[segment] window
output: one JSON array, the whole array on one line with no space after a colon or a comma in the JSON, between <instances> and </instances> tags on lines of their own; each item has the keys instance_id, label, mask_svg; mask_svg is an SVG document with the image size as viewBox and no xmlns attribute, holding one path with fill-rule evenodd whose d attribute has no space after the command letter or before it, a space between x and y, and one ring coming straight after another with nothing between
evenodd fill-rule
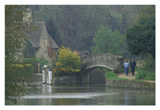
<instances>
[{"instance_id":1,"label":"window","mask_svg":"<svg viewBox=\"0 0 160 110\"><path fill-rule=\"evenodd\" d=\"M47 45L47 40L45 38L44 43L44 47L48 46Z\"/></svg>"}]
</instances>

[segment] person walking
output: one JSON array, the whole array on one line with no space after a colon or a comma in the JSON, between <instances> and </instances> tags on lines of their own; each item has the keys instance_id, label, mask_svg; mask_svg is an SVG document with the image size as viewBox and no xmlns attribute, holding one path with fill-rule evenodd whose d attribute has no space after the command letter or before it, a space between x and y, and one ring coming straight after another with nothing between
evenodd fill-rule
<instances>
[{"instance_id":1,"label":"person walking","mask_svg":"<svg viewBox=\"0 0 160 110\"><path fill-rule=\"evenodd\" d=\"M126 60L123 65L125 70L125 74L127 77L128 73L128 70L130 66L129 62L127 61L129 60Z\"/></svg>"},{"instance_id":2,"label":"person walking","mask_svg":"<svg viewBox=\"0 0 160 110\"><path fill-rule=\"evenodd\" d=\"M131 71L132 71L132 75L134 75L135 70L135 66L137 69L136 61L132 58L130 63Z\"/></svg>"}]
</instances>

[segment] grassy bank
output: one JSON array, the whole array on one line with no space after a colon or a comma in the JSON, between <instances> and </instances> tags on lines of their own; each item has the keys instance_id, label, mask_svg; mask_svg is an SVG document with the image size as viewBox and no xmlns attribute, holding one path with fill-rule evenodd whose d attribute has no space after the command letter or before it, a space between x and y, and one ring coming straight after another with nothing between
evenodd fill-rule
<instances>
[{"instance_id":1,"label":"grassy bank","mask_svg":"<svg viewBox=\"0 0 160 110\"><path fill-rule=\"evenodd\" d=\"M105 74L105 78L117 80L129 80L125 78L118 78L118 75L116 74L112 71L107 71Z\"/></svg>"}]
</instances>

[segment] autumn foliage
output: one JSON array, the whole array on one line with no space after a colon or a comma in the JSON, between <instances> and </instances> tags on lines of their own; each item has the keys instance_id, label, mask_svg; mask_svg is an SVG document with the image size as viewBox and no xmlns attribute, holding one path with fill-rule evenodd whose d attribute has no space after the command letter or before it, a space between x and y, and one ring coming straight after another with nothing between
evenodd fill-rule
<instances>
[{"instance_id":1,"label":"autumn foliage","mask_svg":"<svg viewBox=\"0 0 160 110\"><path fill-rule=\"evenodd\" d=\"M63 47L61 48L60 48L59 52L59 56L58 56L59 58L57 63L56 64L56 68L53 69L53 73L56 75L67 75L78 72L80 71L81 59L80 61L79 53L75 51L71 51L71 50L72 49Z\"/></svg>"}]
</instances>

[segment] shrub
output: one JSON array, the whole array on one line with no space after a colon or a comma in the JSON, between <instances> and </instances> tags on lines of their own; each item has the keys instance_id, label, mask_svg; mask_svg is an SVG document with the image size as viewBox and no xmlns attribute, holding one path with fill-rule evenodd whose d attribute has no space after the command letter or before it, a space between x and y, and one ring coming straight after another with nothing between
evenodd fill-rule
<instances>
[{"instance_id":1,"label":"shrub","mask_svg":"<svg viewBox=\"0 0 160 110\"><path fill-rule=\"evenodd\" d=\"M56 64L56 68L53 69L53 74L60 76L71 75L72 73L76 73L80 71L81 63L80 56L79 58L79 53L75 51L71 51L70 48L67 48L64 47L60 48L59 52L59 56L58 56L59 58L57 63Z\"/></svg>"},{"instance_id":2,"label":"shrub","mask_svg":"<svg viewBox=\"0 0 160 110\"><path fill-rule=\"evenodd\" d=\"M127 80L129 79L122 78L118 78L118 76L115 72L111 71L107 71L105 74L105 77L110 79L123 80Z\"/></svg>"},{"instance_id":3,"label":"shrub","mask_svg":"<svg viewBox=\"0 0 160 110\"><path fill-rule=\"evenodd\" d=\"M136 74L136 79L142 79L151 80L155 80L155 73L153 72L149 72L145 69L138 69L138 74Z\"/></svg>"},{"instance_id":4,"label":"shrub","mask_svg":"<svg viewBox=\"0 0 160 110\"><path fill-rule=\"evenodd\" d=\"M143 62L143 66L137 70L136 79L144 79L151 80L155 80L155 60L152 56L151 54L146 54L145 58Z\"/></svg>"},{"instance_id":5,"label":"shrub","mask_svg":"<svg viewBox=\"0 0 160 110\"><path fill-rule=\"evenodd\" d=\"M37 73L38 73L38 63L40 63L40 71L42 71L43 65L46 65L47 64L47 60L46 59L34 58L25 58L23 59L24 63L28 64L32 64L34 68L34 72Z\"/></svg>"},{"instance_id":6,"label":"shrub","mask_svg":"<svg viewBox=\"0 0 160 110\"><path fill-rule=\"evenodd\" d=\"M28 85L30 81L32 81L34 74L33 75L34 71L34 67L30 64L10 64L12 65L7 65L5 66L7 74L5 74L5 92L6 98L5 96L6 102L7 104L7 101L13 101L15 104L17 100L18 99L14 97L19 97L19 96L24 94L25 92L26 94L26 89L24 87L25 81Z\"/></svg>"},{"instance_id":7,"label":"shrub","mask_svg":"<svg viewBox=\"0 0 160 110\"><path fill-rule=\"evenodd\" d=\"M144 68L150 72L155 72L155 60L151 54L147 54L145 58L143 64L144 62Z\"/></svg>"},{"instance_id":8,"label":"shrub","mask_svg":"<svg viewBox=\"0 0 160 110\"><path fill-rule=\"evenodd\" d=\"M10 69L14 70L13 71L13 75L18 77L18 79L14 79L18 82L25 82L26 80L26 82L30 81L32 77L30 76L33 76L34 70L34 69L33 65L29 64L22 64L24 65L20 64L13 64L15 65L11 65Z\"/></svg>"},{"instance_id":9,"label":"shrub","mask_svg":"<svg viewBox=\"0 0 160 110\"><path fill-rule=\"evenodd\" d=\"M105 77L108 78L114 79L117 78L118 75L111 71L112 72L107 72L105 73Z\"/></svg>"},{"instance_id":10,"label":"shrub","mask_svg":"<svg viewBox=\"0 0 160 110\"><path fill-rule=\"evenodd\" d=\"M139 69L137 70L138 74L134 75L136 76L136 79L144 79L147 74L147 71L144 69Z\"/></svg>"},{"instance_id":11,"label":"shrub","mask_svg":"<svg viewBox=\"0 0 160 110\"><path fill-rule=\"evenodd\" d=\"M155 80L155 74L153 73L148 73L145 77L144 79L149 80Z\"/></svg>"}]
</instances>

